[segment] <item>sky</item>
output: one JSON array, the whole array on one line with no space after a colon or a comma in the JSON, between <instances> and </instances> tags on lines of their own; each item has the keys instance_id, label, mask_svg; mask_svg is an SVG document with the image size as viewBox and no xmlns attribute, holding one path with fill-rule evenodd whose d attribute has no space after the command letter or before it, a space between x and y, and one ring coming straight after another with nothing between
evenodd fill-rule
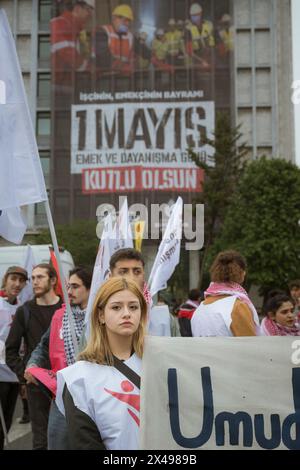
<instances>
[{"instance_id":1,"label":"sky","mask_svg":"<svg viewBox=\"0 0 300 470\"><path fill-rule=\"evenodd\" d=\"M292 23L293 45L293 60L294 76L294 80L300 80L300 0L292 0ZM295 128L296 150L296 163L300 168L300 103L295 105Z\"/></svg>"}]
</instances>

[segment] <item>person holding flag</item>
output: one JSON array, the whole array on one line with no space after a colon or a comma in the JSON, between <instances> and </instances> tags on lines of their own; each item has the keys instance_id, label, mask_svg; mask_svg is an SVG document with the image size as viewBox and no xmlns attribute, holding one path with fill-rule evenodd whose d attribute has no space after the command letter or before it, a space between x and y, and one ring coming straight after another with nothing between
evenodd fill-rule
<instances>
[{"instance_id":1,"label":"person holding flag","mask_svg":"<svg viewBox=\"0 0 300 470\"><path fill-rule=\"evenodd\" d=\"M0 291L0 405L2 408L4 423L0 422L0 450L3 450L5 436L10 429L14 412L19 390L19 382L17 377L7 365L5 357L5 342L9 333L13 318L17 309L20 304L19 297L26 284L28 278L27 271L21 267L17 266L10 266L5 274L2 283L2 287Z\"/></svg>"},{"instance_id":2,"label":"person holding flag","mask_svg":"<svg viewBox=\"0 0 300 470\"><path fill-rule=\"evenodd\" d=\"M48 264L39 264L32 270L32 282L35 299L27 302L18 308L14 317L10 331L6 341L6 361L8 366L15 372L19 379L20 383L25 383L24 377L25 365L32 352L49 326L52 318L57 309L61 307L62 301L55 293L55 287L57 280L57 276L55 270ZM27 384L27 391L28 401L33 437L33 449L38 449L43 450L47 449L47 428L50 405L50 400L35 384ZM24 357L20 357L20 349L23 338L26 352Z\"/></svg>"}]
</instances>

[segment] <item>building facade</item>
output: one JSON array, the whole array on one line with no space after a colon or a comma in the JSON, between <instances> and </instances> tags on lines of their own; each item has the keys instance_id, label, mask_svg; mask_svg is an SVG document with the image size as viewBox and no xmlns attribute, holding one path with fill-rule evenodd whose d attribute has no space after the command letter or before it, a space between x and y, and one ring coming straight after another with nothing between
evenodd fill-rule
<instances>
[{"instance_id":1,"label":"building facade","mask_svg":"<svg viewBox=\"0 0 300 470\"><path fill-rule=\"evenodd\" d=\"M249 159L254 159L266 154L270 158L281 157L293 162L295 153L293 106L291 101L292 65L291 0L233 0L231 13L235 32L235 43L234 54L231 66L231 106L235 124L241 124L242 139L247 142ZM32 118L34 125L43 169L50 199L52 195L51 178L51 87L50 40L50 20L53 14L53 2L49 0L0 0L0 7L6 11L15 39ZM27 216L30 229L46 225L46 219L42 205L28 208ZM198 260L193 251L189 262L190 272L197 273ZM197 278L193 277L193 286L197 284ZM149 258L153 250L149 249Z\"/></svg>"}]
</instances>

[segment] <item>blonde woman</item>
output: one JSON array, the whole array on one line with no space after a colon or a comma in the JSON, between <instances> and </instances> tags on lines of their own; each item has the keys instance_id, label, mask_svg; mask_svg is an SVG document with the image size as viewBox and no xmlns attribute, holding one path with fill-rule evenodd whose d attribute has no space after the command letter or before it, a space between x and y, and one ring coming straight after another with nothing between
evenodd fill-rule
<instances>
[{"instance_id":1,"label":"blonde woman","mask_svg":"<svg viewBox=\"0 0 300 470\"><path fill-rule=\"evenodd\" d=\"M102 285L97 294L91 316L91 334L86 348L79 354L79 362L57 373L57 405L66 417L71 449L106 450L133 450L138 449L139 441L139 416L140 404L139 378L147 317L147 305L142 292L134 281L119 277L112 277Z\"/></svg>"}]
</instances>

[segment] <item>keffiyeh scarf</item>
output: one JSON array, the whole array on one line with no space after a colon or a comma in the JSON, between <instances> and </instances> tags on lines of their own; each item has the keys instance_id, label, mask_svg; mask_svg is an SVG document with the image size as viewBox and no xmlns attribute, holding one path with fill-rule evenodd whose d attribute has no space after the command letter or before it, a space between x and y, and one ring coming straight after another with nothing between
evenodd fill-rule
<instances>
[{"instance_id":1,"label":"keffiyeh scarf","mask_svg":"<svg viewBox=\"0 0 300 470\"><path fill-rule=\"evenodd\" d=\"M259 326L259 320L257 312L247 293L243 287L239 284L235 283L222 283L212 282L204 293L204 297L211 296L216 296L227 295L236 296L240 300L248 305L253 314L253 318L257 326Z\"/></svg>"},{"instance_id":2,"label":"keffiyeh scarf","mask_svg":"<svg viewBox=\"0 0 300 470\"><path fill-rule=\"evenodd\" d=\"M152 297L148 286L146 282L144 284L143 290L143 294L145 299L148 306L151 307L152 303Z\"/></svg>"},{"instance_id":3,"label":"keffiyeh scarf","mask_svg":"<svg viewBox=\"0 0 300 470\"><path fill-rule=\"evenodd\" d=\"M300 330L299 326L295 323L292 327L285 327L277 323L273 320L268 317L265 317L262 321L261 326L262 334L266 335L267 336L300 336Z\"/></svg>"},{"instance_id":4,"label":"keffiyeh scarf","mask_svg":"<svg viewBox=\"0 0 300 470\"><path fill-rule=\"evenodd\" d=\"M76 360L74 344L73 343L71 331L68 316L67 310L65 310L62 323L63 329L63 333L64 347L67 363L69 365L74 364ZM71 310L72 310L75 328L76 339L78 344L84 327L84 321L86 312L85 308L83 311L79 306L71 306Z\"/></svg>"}]
</instances>

